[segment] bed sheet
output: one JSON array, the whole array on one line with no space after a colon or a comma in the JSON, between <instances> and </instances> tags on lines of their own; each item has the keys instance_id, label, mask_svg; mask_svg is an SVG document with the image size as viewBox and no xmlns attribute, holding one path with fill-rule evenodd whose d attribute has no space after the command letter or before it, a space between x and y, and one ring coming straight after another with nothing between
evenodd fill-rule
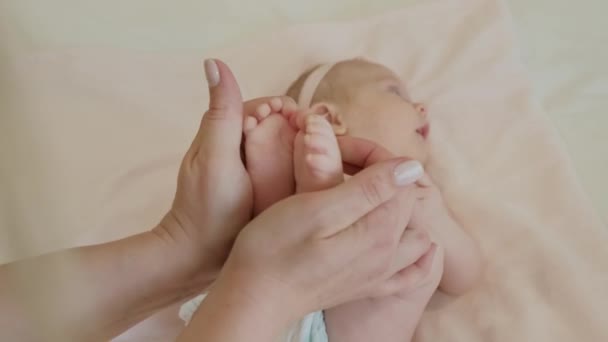
<instances>
[{"instance_id":1,"label":"bed sheet","mask_svg":"<svg viewBox=\"0 0 608 342\"><path fill-rule=\"evenodd\" d=\"M293 2L288 3L278 0L205 2L190 0L177 3L138 0L125 3L117 0L89 3L62 0L51 2L21 0L0 2L0 29L6 48L2 52L5 56L47 49L106 46L170 53L187 51L203 53L208 49L244 40L252 34L270 33L286 25L329 20L340 20L362 17L407 6L416 0L352 1L348 0ZM608 63L608 34L602 15L608 11L608 3L600 0L587 1L581 6L566 0L509 0L509 4L514 16L523 56L533 80L536 92L551 120L558 129L583 184L603 220L608 222L608 155L605 151L608 146L608 114ZM70 210L77 200L62 198L61 185L41 183L35 191L20 192L18 184L25 181L36 182L35 173L49 171L48 161L36 151L42 141L28 130L28 124L5 108L0 123L2 163L0 182L3 190L0 196L0 234L8 237L7 226L29 226L47 223L51 227L68 226L76 220ZM19 248L7 238L0 239L0 260L7 260L20 254L32 254L69 245L72 230L53 232L32 230L34 241L29 249ZM19 209L24 201L52 207L54 216L37 219ZM10 79L10 70L1 70L2 74L1 96L6 96L5 107L16 90Z\"/></svg>"},{"instance_id":2,"label":"bed sheet","mask_svg":"<svg viewBox=\"0 0 608 342\"><path fill-rule=\"evenodd\" d=\"M553 123L557 127L582 183L592 200L604 222L608 222L608 153L608 114L608 36L608 26L605 19L605 14L608 10L608 2L600 0L593 0L575 3L567 0L509 0L509 4L514 17L523 57L534 84L536 93Z\"/></svg>"},{"instance_id":3,"label":"bed sheet","mask_svg":"<svg viewBox=\"0 0 608 342\"><path fill-rule=\"evenodd\" d=\"M601 25L600 11L606 6L600 2L573 9L564 2L536 2L510 1L523 47L522 53L535 82L537 94L560 133L585 186L605 221L608 213L607 183L602 177L608 172L607 154L601 152L608 144L604 131L608 126L603 112L607 105L605 85L608 79L604 62L608 50L601 43L606 40ZM11 6L14 16L0 24L5 31L9 23L17 21L22 24L10 28L10 53L25 53L47 49L111 45L158 52L182 50L201 50L242 40L251 32L270 31L287 23L345 19L404 6L403 3L385 1L371 9L364 6L339 8L340 0L321 11L322 3L301 4L291 7L268 1L266 8L256 7L248 11L247 5L234 10L235 2L223 2L214 8L203 8L210 5L189 3L193 13L201 13L201 18L210 18L206 12L221 12L217 7L223 6L237 14L232 17L236 22L250 17L237 27L215 21L209 22L201 21L201 26L194 29L177 25L162 26L149 32L136 26L152 22L162 22L160 14L163 6L157 5L159 13L135 16L136 10L127 8L119 14L72 6L72 13L60 14L51 10L47 17L41 16L46 5L36 8L26 1ZM0 197L1 228L20 227L23 234L14 234L15 230L0 231L0 260L8 260L23 255L34 254L75 244L74 236L83 236L82 229L95 231L97 226L85 220L96 208L79 212L81 199L73 197L74 187L89 186L95 196L110 198L113 194L102 189L108 184L74 174L67 182L64 171L82 168L77 158L57 150L67 140L43 132L44 123L53 117L40 118L40 122L31 122L31 118L12 116L9 109L0 119L2 166L0 170L2 193ZM168 146L158 144L154 154L141 156L142 160L149 160L145 167L175 163L180 156L168 153L177 150L175 144L186 145L190 135L185 134L184 140ZM79 23L67 18L77 17L90 25L105 14L122 19L127 27L102 22L96 27L69 33L68 27ZM140 203L113 203L114 209L132 213L132 209L151 211L169 204L161 201L144 206ZM90 152L101 156L109 150L122 148L109 141L104 144L95 144ZM4 85L0 95L3 104L10 104L20 85L10 88ZM163 196L138 184L132 184L128 190L152 197ZM121 159L105 166L110 173L121 166ZM45 215L22 209L46 206ZM96 124L84 118L75 124L86 128ZM102 136L87 136L83 133L76 138L103 141ZM142 137L142 141L130 148L137 149L155 137ZM160 171L168 177L175 174L175 169L167 168ZM134 170L124 178L132 177L142 170ZM566 14L579 20L563 21ZM150 227L156 219L149 215L141 215L149 217ZM212 27L215 35L204 35ZM57 160L61 160L65 168L57 167ZM89 11L98 13L92 16L85 16ZM61 9L63 0L54 5ZM19 237L26 237L28 241L19 241ZM111 126L102 128L112 132ZM40 130L29 130L36 125ZM97 197L93 202L104 202ZM2 76L11 76L8 70ZM137 120L143 116L125 119ZM175 16L182 12L176 8ZM301 9L308 5L308 12Z\"/></svg>"},{"instance_id":4,"label":"bed sheet","mask_svg":"<svg viewBox=\"0 0 608 342\"><path fill-rule=\"evenodd\" d=\"M241 0L211 1L184 0L177 3L156 1L136 0L127 2L116 0L92 3L67 0L44 2L33 0L9 0L0 4L0 15L9 29L8 39L17 39L17 45L26 49L99 46L108 46L159 51L192 50L203 52L208 49L242 40L253 34L270 33L287 25L330 20L341 20L367 16L403 7L421 0L334 0L330 1L318 0L291 2L276 0L262 0L254 2ZM602 153L608 146L608 134L604 133L608 127L608 66L608 31L603 15L608 12L608 2L601 0L589 0L576 4L568 0L508 0L515 19L523 55L533 79L537 94L551 119L559 130L584 186L604 220L608 223L608 181L604 175L608 174L608 153Z\"/></svg>"}]
</instances>

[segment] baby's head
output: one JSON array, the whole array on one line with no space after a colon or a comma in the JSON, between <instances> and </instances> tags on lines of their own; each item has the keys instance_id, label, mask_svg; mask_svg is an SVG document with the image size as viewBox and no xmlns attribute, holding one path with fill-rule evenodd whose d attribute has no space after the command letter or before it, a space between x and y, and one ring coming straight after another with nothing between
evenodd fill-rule
<instances>
[{"instance_id":1,"label":"baby's head","mask_svg":"<svg viewBox=\"0 0 608 342\"><path fill-rule=\"evenodd\" d=\"M384 66L361 59L345 60L332 65L318 66L302 74L290 87L287 94L296 100L300 106L309 107L313 113L326 116L331 123L337 135L347 135L368 139L381 145L397 155L410 157L426 163L428 151L427 137L429 130L425 107L411 101L402 82L396 74Z\"/></svg>"}]
</instances>

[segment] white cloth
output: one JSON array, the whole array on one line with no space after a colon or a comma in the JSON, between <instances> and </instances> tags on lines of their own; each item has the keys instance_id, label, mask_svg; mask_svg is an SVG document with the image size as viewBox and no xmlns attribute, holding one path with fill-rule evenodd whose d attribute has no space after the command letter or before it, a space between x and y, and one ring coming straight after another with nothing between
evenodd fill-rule
<instances>
[{"instance_id":1,"label":"white cloth","mask_svg":"<svg viewBox=\"0 0 608 342\"><path fill-rule=\"evenodd\" d=\"M306 316L300 321L289 329L282 341L289 342L328 342L328 337L326 331L323 312L321 311L317 311ZM202 294L192 299L181 306L179 312L179 317L184 321L185 325L189 324L194 314L205 298L207 294Z\"/></svg>"}]
</instances>

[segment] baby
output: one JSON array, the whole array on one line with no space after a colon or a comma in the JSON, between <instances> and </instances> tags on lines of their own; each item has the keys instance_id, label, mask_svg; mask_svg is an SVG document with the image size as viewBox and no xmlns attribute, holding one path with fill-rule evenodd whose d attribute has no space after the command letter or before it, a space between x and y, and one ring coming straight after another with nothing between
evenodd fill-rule
<instances>
[{"instance_id":1,"label":"baby","mask_svg":"<svg viewBox=\"0 0 608 342\"><path fill-rule=\"evenodd\" d=\"M322 190L336 185L345 180L336 135L349 135L371 140L388 149L397 156L406 156L425 163L428 157L430 128L425 107L410 99L402 82L393 72L384 66L360 59L355 59L316 67L300 76L290 87L286 97L277 97L248 114L244 123L246 163L253 184L256 215L274 203L295 193ZM432 295L437 289L449 295L459 295L469 290L480 275L481 261L477 245L453 218L443 201L441 194L427 174L417 185L417 204L408 228L426 230L437 247L428 275L415 289L388 297L368 299L346 304L325 311L326 328L330 341L390 341L403 342L412 340L417 322L410 317L420 318ZM292 98L297 99L300 110Z\"/></svg>"}]
</instances>

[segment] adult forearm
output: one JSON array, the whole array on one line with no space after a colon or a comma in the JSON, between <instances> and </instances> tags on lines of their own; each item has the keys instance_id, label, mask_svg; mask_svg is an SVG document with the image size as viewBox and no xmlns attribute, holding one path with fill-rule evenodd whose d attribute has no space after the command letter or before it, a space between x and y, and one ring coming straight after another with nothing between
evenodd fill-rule
<instances>
[{"instance_id":1,"label":"adult forearm","mask_svg":"<svg viewBox=\"0 0 608 342\"><path fill-rule=\"evenodd\" d=\"M132 237L100 245L77 248L49 254L5 265L0 268L0 325L8 324L0 328L0 340L107 340L147 317L157 310L194 294L212 280L201 277L195 280L190 280L175 262L175 250L159 236L150 231Z\"/></svg>"},{"instance_id":2,"label":"adult forearm","mask_svg":"<svg viewBox=\"0 0 608 342\"><path fill-rule=\"evenodd\" d=\"M262 342L277 341L288 330L291 319L281 309L286 309L290 306L278 300L273 299L271 290L262 288L255 289L255 285L241 280L222 281L223 279L218 281L203 302L187 327L178 338L177 342L211 341L234 342L248 341L253 342Z\"/></svg>"}]
</instances>

